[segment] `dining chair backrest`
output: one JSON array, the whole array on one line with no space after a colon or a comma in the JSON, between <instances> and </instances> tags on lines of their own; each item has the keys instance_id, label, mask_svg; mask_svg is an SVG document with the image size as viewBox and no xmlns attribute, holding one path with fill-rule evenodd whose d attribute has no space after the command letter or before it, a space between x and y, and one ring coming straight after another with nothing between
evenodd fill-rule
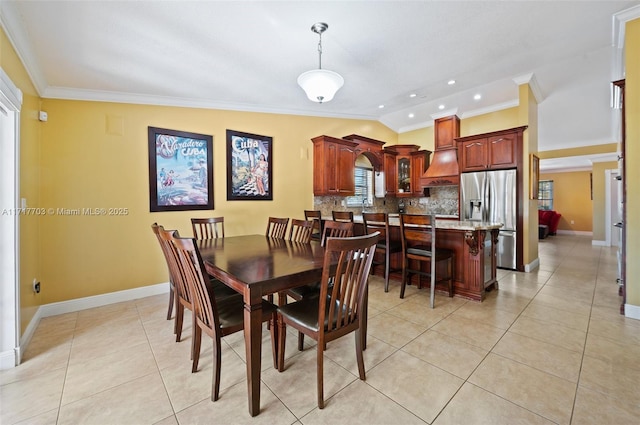
<instances>
[{"instance_id":1,"label":"dining chair backrest","mask_svg":"<svg viewBox=\"0 0 640 425\"><path fill-rule=\"evenodd\" d=\"M321 236L322 229L321 224L322 223L321 218L321 210L304 210L305 220L311 221L313 222L312 235L312 239L316 239L320 240Z\"/></svg>"},{"instance_id":2,"label":"dining chair backrest","mask_svg":"<svg viewBox=\"0 0 640 425\"><path fill-rule=\"evenodd\" d=\"M216 239L225 237L224 226L224 217L209 217L207 218L191 218L194 239L195 238L199 240Z\"/></svg>"},{"instance_id":3,"label":"dining chair backrest","mask_svg":"<svg viewBox=\"0 0 640 425\"><path fill-rule=\"evenodd\" d=\"M288 239L295 242L308 243L311 241L311 237L313 226L313 222L311 221L295 219L291 219L291 225L289 231Z\"/></svg>"},{"instance_id":4,"label":"dining chair backrest","mask_svg":"<svg viewBox=\"0 0 640 425\"><path fill-rule=\"evenodd\" d=\"M354 222L354 216L353 212L349 211L332 211L332 217L334 221L339 221Z\"/></svg>"},{"instance_id":5,"label":"dining chair backrest","mask_svg":"<svg viewBox=\"0 0 640 425\"><path fill-rule=\"evenodd\" d=\"M157 239L160 245L165 261L169 275L169 283L170 287L169 296L169 302L167 312L167 320L171 319L173 312L174 301L175 291L175 287L173 274L170 265L170 255L173 254L169 251L171 248L160 236L160 230L164 231L164 227L154 222L151 227L153 232Z\"/></svg>"},{"instance_id":6,"label":"dining chair backrest","mask_svg":"<svg viewBox=\"0 0 640 425\"><path fill-rule=\"evenodd\" d=\"M357 328L359 319L363 318L364 298L376 244L379 236L376 232L372 234L357 237L337 238L329 238L326 242L319 300L320 301L318 323L326 325L319 328L321 334L334 332L349 331L349 327ZM320 341L326 340L321 336ZM325 304L329 302L329 307Z\"/></svg>"},{"instance_id":7,"label":"dining chair backrest","mask_svg":"<svg viewBox=\"0 0 640 425\"><path fill-rule=\"evenodd\" d=\"M349 237L353 236L354 223L327 220L324 225L323 234L321 242L321 246L325 246L327 238L338 238Z\"/></svg>"},{"instance_id":8,"label":"dining chair backrest","mask_svg":"<svg viewBox=\"0 0 640 425\"><path fill-rule=\"evenodd\" d=\"M287 226L288 226L289 218L281 218L269 217L268 224L266 232L266 236L273 238L283 239L285 238Z\"/></svg>"},{"instance_id":9,"label":"dining chair backrest","mask_svg":"<svg viewBox=\"0 0 640 425\"><path fill-rule=\"evenodd\" d=\"M194 238L187 238L173 237L172 242L176 249L181 267L182 276L193 295L194 313L198 322L204 325L214 333L219 327L219 322L215 302L215 297L209 296L206 284L208 277L206 272Z\"/></svg>"},{"instance_id":10,"label":"dining chair backrest","mask_svg":"<svg viewBox=\"0 0 640 425\"><path fill-rule=\"evenodd\" d=\"M186 282L184 280L181 270L181 266L175 246L172 242L174 238L178 238L179 234L177 230L167 230L161 229L159 232L159 237L163 245L165 245L168 253L168 257L167 259L169 266L171 276L177 291L177 296L191 305L192 301L190 292Z\"/></svg>"}]
</instances>

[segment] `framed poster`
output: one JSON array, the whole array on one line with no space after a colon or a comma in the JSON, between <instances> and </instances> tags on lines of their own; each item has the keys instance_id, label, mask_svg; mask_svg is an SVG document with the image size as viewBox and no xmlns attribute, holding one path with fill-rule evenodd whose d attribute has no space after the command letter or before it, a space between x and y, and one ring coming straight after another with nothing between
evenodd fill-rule
<instances>
[{"instance_id":1,"label":"framed poster","mask_svg":"<svg viewBox=\"0 0 640 425\"><path fill-rule=\"evenodd\" d=\"M539 158L535 154L531 154L530 157L530 199L535 200L539 199Z\"/></svg>"},{"instance_id":2,"label":"framed poster","mask_svg":"<svg viewBox=\"0 0 640 425\"><path fill-rule=\"evenodd\" d=\"M148 127L149 161L149 180L150 208L151 212L165 211L210 210L214 209L213 182L213 136L152 127Z\"/></svg>"},{"instance_id":3,"label":"framed poster","mask_svg":"<svg viewBox=\"0 0 640 425\"><path fill-rule=\"evenodd\" d=\"M231 130L227 130L227 200L273 200L272 172L273 168L272 159L272 137L263 136Z\"/></svg>"}]
</instances>

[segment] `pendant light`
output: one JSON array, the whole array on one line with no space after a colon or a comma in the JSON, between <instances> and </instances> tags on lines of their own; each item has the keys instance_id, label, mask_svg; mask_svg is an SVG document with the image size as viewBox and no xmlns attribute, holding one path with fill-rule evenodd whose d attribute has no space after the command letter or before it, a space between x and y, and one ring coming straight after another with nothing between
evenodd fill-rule
<instances>
[{"instance_id":1,"label":"pendant light","mask_svg":"<svg viewBox=\"0 0 640 425\"><path fill-rule=\"evenodd\" d=\"M320 22L315 24L311 28L312 32L319 34L318 50L319 56L319 69L311 70L303 73L298 77L297 82L305 92L310 100L320 103L327 102L333 99L336 92L344 85L344 78L339 74L330 70L322 69L322 61L321 63L322 50L321 37L323 32L328 29L328 24Z\"/></svg>"}]
</instances>

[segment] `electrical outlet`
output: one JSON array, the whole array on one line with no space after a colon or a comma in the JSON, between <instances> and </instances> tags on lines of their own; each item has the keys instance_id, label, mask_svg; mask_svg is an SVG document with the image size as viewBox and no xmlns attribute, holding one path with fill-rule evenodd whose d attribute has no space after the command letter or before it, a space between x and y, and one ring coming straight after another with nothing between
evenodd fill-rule
<instances>
[{"instance_id":1,"label":"electrical outlet","mask_svg":"<svg viewBox=\"0 0 640 425\"><path fill-rule=\"evenodd\" d=\"M41 284L35 277L33 280L33 290L35 294L40 293L41 288Z\"/></svg>"}]
</instances>

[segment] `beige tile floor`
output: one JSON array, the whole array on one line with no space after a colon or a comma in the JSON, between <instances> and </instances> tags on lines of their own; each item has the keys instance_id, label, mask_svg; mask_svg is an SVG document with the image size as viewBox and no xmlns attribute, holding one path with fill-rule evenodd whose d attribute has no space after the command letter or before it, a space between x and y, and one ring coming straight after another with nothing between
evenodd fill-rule
<instances>
[{"instance_id":1,"label":"beige tile floor","mask_svg":"<svg viewBox=\"0 0 640 425\"><path fill-rule=\"evenodd\" d=\"M399 300L399 284L384 294L382 279L371 278L368 347L365 353L367 381L358 380L352 335L330 344L325 354L325 410L316 409L315 374L315 347L310 344L304 352L297 352L295 333L288 338L285 372L279 373L272 368L268 332L264 331L261 414L253 419L248 415L243 340L241 332L223 339L221 398L215 403L210 402L211 374L211 343L205 341L198 373L190 373L189 348L191 333L187 317L183 342L177 344L172 337L172 321L165 320L167 296L157 296L42 319L19 367L0 372L0 424L229 424L252 423L279 424L317 424L336 423L367 424L640 424L640 322L618 315L620 300L617 294L615 248L593 247L589 237L558 235L540 242L540 269L531 274L499 270L500 288L481 303L437 295L435 309L428 308L428 291L409 287L405 300Z\"/></svg>"}]
</instances>

